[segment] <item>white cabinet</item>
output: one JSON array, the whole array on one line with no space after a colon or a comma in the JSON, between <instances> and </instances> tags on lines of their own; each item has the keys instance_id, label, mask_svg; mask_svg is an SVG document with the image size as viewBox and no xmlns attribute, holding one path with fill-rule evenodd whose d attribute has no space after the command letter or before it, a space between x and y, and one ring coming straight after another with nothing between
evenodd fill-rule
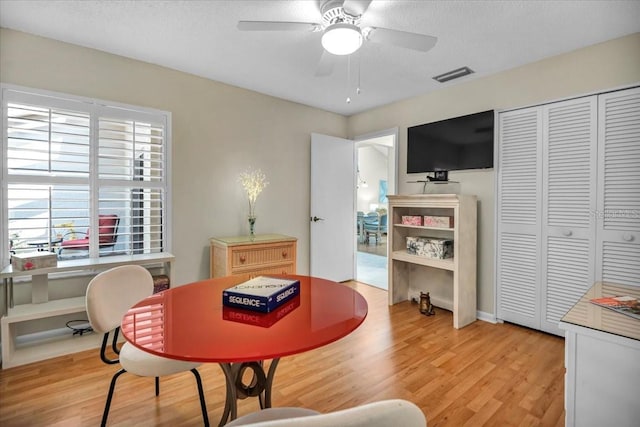
<instances>
[{"instance_id":1,"label":"white cabinet","mask_svg":"<svg viewBox=\"0 0 640 427\"><path fill-rule=\"evenodd\" d=\"M588 299L614 295L628 295L640 299L640 287L597 282L589 290L562 319L560 326L565 332L565 410L567 427L613 426L620 427L636 427L640 418L640 406L638 402L640 391L640 322L633 318L590 303Z\"/></svg>"},{"instance_id":2,"label":"white cabinet","mask_svg":"<svg viewBox=\"0 0 640 427\"><path fill-rule=\"evenodd\" d=\"M433 305L453 311L453 326L458 329L476 321L476 268L477 246L476 236L477 226L477 201L475 196L463 195L434 194L430 195L389 195L389 233L388 237L389 253L389 305L408 300L412 296L418 296L420 292L429 292ZM440 238L453 240L453 258L435 259L409 254L407 250L406 238L410 236L419 236ZM402 216L425 216L425 215L453 217L453 228L428 227L402 224Z\"/></svg>"},{"instance_id":3,"label":"white cabinet","mask_svg":"<svg viewBox=\"0 0 640 427\"><path fill-rule=\"evenodd\" d=\"M497 318L560 335L564 334L558 327L558 321L596 280L611 280L620 283L640 282L640 233L640 91L636 89L602 94L501 113L499 119L497 215Z\"/></svg>"}]
</instances>

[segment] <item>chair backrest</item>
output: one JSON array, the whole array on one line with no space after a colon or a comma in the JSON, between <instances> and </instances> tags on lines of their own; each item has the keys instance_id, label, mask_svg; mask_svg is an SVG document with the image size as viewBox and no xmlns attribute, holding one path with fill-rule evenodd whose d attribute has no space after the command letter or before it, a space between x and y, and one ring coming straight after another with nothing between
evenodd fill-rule
<instances>
[{"instance_id":1,"label":"chair backrest","mask_svg":"<svg viewBox=\"0 0 640 427\"><path fill-rule=\"evenodd\" d=\"M99 238L99 242L101 246L112 244L116 244L115 243L117 239L117 234L120 218L116 215L107 215L103 214L99 216L99 227L98 232Z\"/></svg>"},{"instance_id":2,"label":"chair backrest","mask_svg":"<svg viewBox=\"0 0 640 427\"><path fill-rule=\"evenodd\" d=\"M386 230L387 228L387 223L388 215L385 213L380 215L380 225L381 229Z\"/></svg>"},{"instance_id":3,"label":"chair backrest","mask_svg":"<svg viewBox=\"0 0 640 427\"><path fill-rule=\"evenodd\" d=\"M374 212L370 212L365 215L364 220L365 224L377 224L379 220L379 216L378 213Z\"/></svg>"},{"instance_id":4,"label":"chair backrest","mask_svg":"<svg viewBox=\"0 0 640 427\"><path fill-rule=\"evenodd\" d=\"M117 239L117 233L120 219L117 215L111 214L99 214L99 220L98 229L99 241L100 245L114 243ZM90 229L87 229L85 236L89 237L90 233Z\"/></svg>"},{"instance_id":5,"label":"chair backrest","mask_svg":"<svg viewBox=\"0 0 640 427\"><path fill-rule=\"evenodd\" d=\"M89 283L86 293L86 308L89 321L95 332L105 333L119 327L124 315L134 304L153 293L153 279L151 273L142 266L134 265L126 265L112 268L96 275Z\"/></svg>"},{"instance_id":6,"label":"chair backrest","mask_svg":"<svg viewBox=\"0 0 640 427\"><path fill-rule=\"evenodd\" d=\"M394 399L380 401L343 410L324 414L293 418L266 421L243 425L247 427L291 427L295 426L314 427L386 427L390 426L415 427L427 427L426 419L421 409L411 402L400 399Z\"/></svg>"}]
</instances>

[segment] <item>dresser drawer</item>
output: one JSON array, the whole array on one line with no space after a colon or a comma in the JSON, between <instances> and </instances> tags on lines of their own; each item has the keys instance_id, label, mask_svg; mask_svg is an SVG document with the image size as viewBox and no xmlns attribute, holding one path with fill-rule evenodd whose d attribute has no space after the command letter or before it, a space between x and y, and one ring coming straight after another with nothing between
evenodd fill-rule
<instances>
[{"instance_id":1,"label":"dresser drawer","mask_svg":"<svg viewBox=\"0 0 640 427\"><path fill-rule=\"evenodd\" d=\"M275 265L259 266L233 269L232 275L246 275L246 274L258 276L258 275L281 274L295 274L296 270L294 264L288 263L289 264Z\"/></svg>"},{"instance_id":2,"label":"dresser drawer","mask_svg":"<svg viewBox=\"0 0 640 427\"><path fill-rule=\"evenodd\" d=\"M293 260L293 245L289 244L281 244L279 245L267 246L265 245L259 248L247 247L243 247L233 248L231 252L231 264L233 269L240 267L256 266L268 264L279 263Z\"/></svg>"},{"instance_id":3,"label":"dresser drawer","mask_svg":"<svg viewBox=\"0 0 640 427\"><path fill-rule=\"evenodd\" d=\"M279 235L256 235L253 239L246 236L223 238L210 238L210 277L218 277L237 274L249 274L253 275L266 274L296 274L296 262L297 239L289 236Z\"/></svg>"}]
</instances>

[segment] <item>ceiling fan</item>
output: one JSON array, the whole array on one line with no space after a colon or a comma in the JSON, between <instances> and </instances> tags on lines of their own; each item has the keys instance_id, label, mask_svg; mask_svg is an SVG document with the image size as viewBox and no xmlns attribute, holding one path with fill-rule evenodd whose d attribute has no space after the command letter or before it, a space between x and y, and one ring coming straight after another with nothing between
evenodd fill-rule
<instances>
[{"instance_id":1,"label":"ceiling fan","mask_svg":"<svg viewBox=\"0 0 640 427\"><path fill-rule=\"evenodd\" d=\"M321 0L320 7L322 18L322 23L271 21L239 21L237 27L240 31L305 31L322 33L322 45L324 50L315 76L325 76L331 74L335 55L348 55L354 53L366 42L382 43L424 52L428 51L436 45L437 38L433 36L378 27L362 27L359 21L370 5L371 0Z\"/></svg>"}]
</instances>

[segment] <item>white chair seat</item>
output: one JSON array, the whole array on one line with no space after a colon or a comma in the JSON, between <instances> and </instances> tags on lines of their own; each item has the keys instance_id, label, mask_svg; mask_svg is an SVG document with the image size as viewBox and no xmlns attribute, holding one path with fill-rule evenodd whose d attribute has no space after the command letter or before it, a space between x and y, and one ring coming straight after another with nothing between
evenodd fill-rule
<instances>
[{"instance_id":1,"label":"white chair seat","mask_svg":"<svg viewBox=\"0 0 640 427\"><path fill-rule=\"evenodd\" d=\"M320 413L316 411L304 408L290 407L283 407L281 408L269 408L256 412L245 415L229 423L225 424L225 427L231 427L251 425L255 423L267 421L287 419L304 417L312 415L319 415Z\"/></svg>"},{"instance_id":2,"label":"white chair seat","mask_svg":"<svg viewBox=\"0 0 640 427\"><path fill-rule=\"evenodd\" d=\"M200 363L177 360L159 357L141 350L125 341L120 351L120 364L126 371L139 376L152 377L158 377L187 371L199 367Z\"/></svg>"},{"instance_id":3,"label":"white chair seat","mask_svg":"<svg viewBox=\"0 0 640 427\"><path fill-rule=\"evenodd\" d=\"M426 419L421 409L411 402L400 399L390 399L371 403L325 414L319 414L307 413L305 409L297 408L272 408L243 416L226 425L233 427L239 426L254 427L291 427L295 426L316 427L421 427L427 427Z\"/></svg>"}]
</instances>

